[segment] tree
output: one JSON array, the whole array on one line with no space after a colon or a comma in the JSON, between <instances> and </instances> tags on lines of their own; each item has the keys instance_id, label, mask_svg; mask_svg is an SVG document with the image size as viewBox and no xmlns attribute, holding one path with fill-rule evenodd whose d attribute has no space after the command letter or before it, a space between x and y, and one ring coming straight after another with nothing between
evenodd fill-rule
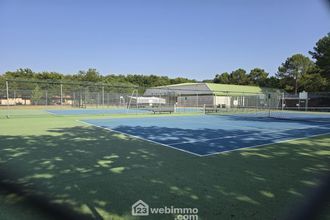
<instances>
[{"instance_id":1,"label":"tree","mask_svg":"<svg viewBox=\"0 0 330 220\"><path fill-rule=\"evenodd\" d=\"M274 88L278 88L282 87L280 85L280 80L277 78L273 76L266 78L265 83L264 87L265 85L265 87Z\"/></svg>"},{"instance_id":2,"label":"tree","mask_svg":"<svg viewBox=\"0 0 330 220\"><path fill-rule=\"evenodd\" d=\"M39 80L60 80L64 78L63 74L58 73L54 72L40 72L42 73L38 73L34 74L34 77Z\"/></svg>"},{"instance_id":3,"label":"tree","mask_svg":"<svg viewBox=\"0 0 330 220\"><path fill-rule=\"evenodd\" d=\"M214 83L214 80L216 79L211 80L213 79L205 79L207 80L202 80L203 83Z\"/></svg>"},{"instance_id":4,"label":"tree","mask_svg":"<svg viewBox=\"0 0 330 220\"><path fill-rule=\"evenodd\" d=\"M101 82L102 78L100 74L99 73L96 69L91 69L91 68L86 71L79 71L78 76L77 74L78 79L82 81L97 82Z\"/></svg>"},{"instance_id":5,"label":"tree","mask_svg":"<svg viewBox=\"0 0 330 220\"><path fill-rule=\"evenodd\" d=\"M250 84L255 85L261 86L265 86L267 78L269 74L263 69L257 68L255 68L251 70L248 76L248 80Z\"/></svg>"},{"instance_id":6,"label":"tree","mask_svg":"<svg viewBox=\"0 0 330 220\"><path fill-rule=\"evenodd\" d=\"M186 79L188 78L176 77L178 78L170 79L170 84L174 84L185 83L196 82L196 80Z\"/></svg>"},{"instance_id":7,"label":"tree","mask_svg":"<svg viewBox=\"0 0 330 220\"><path fill-rule=\"evenodd\" d=\"M27 68L23 69L21 68L13 72L12 71L8 71L5 73L5 77L10 78L20 78L29 79L34 77L35 75L35 74L31 69Z\"/></svg>"},{"instance_id":8,"label":"tree","mask_svg":"<svg viewBox=\"0 0 330 220\"><path fill-rule=\"evenodd\" d=\"M300 85L300 81L303 75L304 75L313 69L315 65L309 58L301 54L296 54L292 56L286 59L286 60L278 69L278 71L276 75L280 80L281 84L284 88L285 89L289 91L294 91L296 95L297 93Z\"/></svg>"},{"instance_id":9,"label":"tree","mask_svg":"<svg viewBox=\"0 0 330 220\"><path fill-rule=\"evenodd\" d=\"M231 83L230 78L230 74L227 72L225 72L221 74L217 74L214 79L213 82L216 83L230 84Z\"/></svg>"},{"instance_id":10,"label":"tree","mask_svg":"<svg viewBox=\"0 0 330 220\"><path fill-rule=\"evenodd\" d=\"M302 86L304 91L311 92L325 91L327 84L327 80L323 77L322 77L320 73L317 73L313 74L306 74L302 76L301 82L301 86Z\"/></svg>"},{"instance_id":11,"label":"tree","mask_svg":"<svg viewBox=\"0 0 330 220\"><path fill-rule=\"evenodd\" d=\"M0 76L0 90L5 90L6 86L6 82L5 77L4 78L1 74Z\"/></svg>"},{"instance_id":12,"label":"tree","mask_svg":"<svg viewBox=\"0 0 330 220\"><path fill-rule=\"evenodd\" d=\"M313 47L314 51L309 51L309 52L316 61L315 64L319 67L321 76L322 76L328 79L329 84L330 82L330 33L328 33L328 34L317 42L315 47L314 48Z\"/></svg>"},{"instance_id":13,"label":"tree","mask_svg":"<svg viewBox=\"0 0 330 220\"><path fill-rule=\"evenodd\" d=\"M32 103L37 104L39 104L37 103L41 100L42 96L42 91L38 85L36 85L36 86L32 92L32 94L31 99Z\"/></svg>"},{"instance_id":14,"label":"tree","mask_svg":"<svg viewBox=\"0 0 330 220\"><path fill-rule=\"evenodd\" d=\"M246 74L246 71L243 69L240 68L236 70L232 72L231 71L230 77L230 81L232 84L241 85L247 85L248 83L248 78Z\"/></svg>"}]
</instances>

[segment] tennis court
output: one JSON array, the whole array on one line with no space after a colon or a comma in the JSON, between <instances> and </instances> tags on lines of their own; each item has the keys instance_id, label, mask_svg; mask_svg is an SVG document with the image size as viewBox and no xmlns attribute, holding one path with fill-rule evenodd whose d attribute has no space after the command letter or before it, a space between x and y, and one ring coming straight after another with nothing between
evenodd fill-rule
<instances>
[{"instance_id":1,"label":"tennis court","mask_svg":"<svg viewBox=\"0 0 330 220\"><path fill-rule=\"evenodd\" d=\"M136 137L142 139L175 149L199 156L205 156L246 148L262 146L301 138L305 138L330 133L329 114L308 114L304 115L299 113L297 120L283 120L284 118L257 117L251 114L245 115L208 115L156 117L136 118L119 118L82 120L82 122L95 126ZM288 116L294 119L295 113L289 113ZM317 121L320 117L324 121Z\"/></svg>"},{"instance_id":2,"label":"tennis court","mask_svg":"<svg viewBox=\"0 0 330 220\"><path fill-rule=\"evenodd\" d=\"M1 166L0 185L4 186L5 191L0 193L1 212L0 219L48 219L39 212L43 205L49 207L46 213L64 209L68 215L83 216L68 219L139 219L132 216L132 206L140 199L152 207L189 207L198 209L198 219L281 219L292 214L292 204L299 206L309 199L309 192L321 187L329 170L330 117L329 94L315 95L310 93L310 99L300 99L299 95L291 96L274 92L269 94L264 91L257 93L234 91L203 93L198 85L194 90L159 88L139 93L105 86L104 90L97 87L68 91L69 85L63 85L62 93L58 85L39 86L45 96L30 105L24 103L38 98L38 92L22 85L24 95L13 86L9 97L15 97L21 104L0 106L0 162ZM153 214L142 219L173 219L174 216L165 215L157 217ZM161 103L137 102L137 100L166 100ZM18 201L14 195L23 196L23 200ZM328 216L327 210L319 216ZM42 203L33 202L40 197Z\"/></svg>"}]
</instances>

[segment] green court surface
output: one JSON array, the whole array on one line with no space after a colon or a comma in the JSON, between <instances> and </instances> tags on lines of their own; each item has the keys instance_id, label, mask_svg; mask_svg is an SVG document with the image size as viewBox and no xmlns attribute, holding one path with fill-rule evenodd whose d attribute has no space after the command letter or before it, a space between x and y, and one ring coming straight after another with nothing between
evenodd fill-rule
<instances>
[{"instance_id":1,"label":"green court surface","mask_svg":"<svg viewBox=\"0 0 330 220\"><path fill-rule=\"evenodd\" d=\"M154 207L179 207L198 208L198 219L281 219L301 205L319 185L321 180L330 170L330 134L307 139L302 139L255 148L245 149L204 157L199 157L139 139L99 128L82 124L77 120L110 118L107 116L67 116L63 117L36 113L37 117L29 117L0 119L0 166L7 174L5 182L18 184L24 192L45 197L52 203L68 207L75 212L97 219L175 219L170 215L150 215L146 217L131 217L131 205L140 199ZM0 219L45 219L47 215L31 205L27 197L7 191L1 191L0 202ZM319 219L330 218L328 209L319 215ZM118 116L113 117L164 117L162 116Z\"/></svg>"}]
</instances>

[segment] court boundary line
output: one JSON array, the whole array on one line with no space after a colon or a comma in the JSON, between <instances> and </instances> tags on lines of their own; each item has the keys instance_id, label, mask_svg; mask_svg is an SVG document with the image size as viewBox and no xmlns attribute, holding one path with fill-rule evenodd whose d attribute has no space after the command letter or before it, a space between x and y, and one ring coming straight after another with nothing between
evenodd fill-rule
<instances>
[{"instance_id":1,"label":"court boundary line","mask_svg":"<svg viewBox=\"0 0 330 220\"><path fill-rule=\"evenodd\" d=\"M50 110L43 110L47 113L55 116L59 116L59 115L49 111Z\"/></svg>"},{"instance_id":2,"label":"court boundary line","mask_svg":"<svg viewBox=\"0 0 330 220\"><path fill-rule=\"evenodd\" d=\"M276 141L272 143L269 143L257 145L246 147L239 148L231 150L224 151L212 153L211 154L201 155L201 157L211 156L213 155L217 155L222 153L226 153L236 151L242 150L250 148L255 148L270 145L281 143L289 142L297 140L312 138L314 137L326 135L330 134L330 132L326 132L326 133L319 134L307 136L298 138L294 138L286 140Z\"/></svg>"},{"instance_id":3,"label":"court boundary line","mask_svg":"<svg viewBox=\"0 0 330 220\"><path fill-rule=\"evenodd\" d=\"M188 141L172 143L169 145L178 145L188 143L193 143L204 142L221 139L233 138L245 136L250 135L252 134L243 134L241 135L230 135L222 137L215 138L211 138L206 140L202 140L198 141L199 140L193 141ZM314 128L316 127L321 128L325 126L320 126L314 125L316 126L307 126L295 129L294 128L290 128L279 130L281 129L275 130L277 131L264 132L264 134L269 134L282 132L286 131L297 130L301 130L310 128ZM265 130L261 128L259 129L256 130ZM248 127L246 126L240 126L243 127ZM235 127L239 127L237 126L232 126ZM326 124L329 125L330 125L330 124ZM326 130L328 130L327 128Z\"/></svg>"},{"instance_id":4,"label":"court boundary line","mask_svg":"<svg viewBox=\"0 0 330 220\"><path fill-rule=\"evenodd\" d=\"M143 137L132 135L124 132L113 130L113 129L100 126L94 124L79 120L75 120L81 123L87 124L87 125L96 127L102 129L117 133L132 137L136 139L138 139L149 142L155 144L165 146L165 147L173 149L186 153L196 156L201 157L205 156L200 154L199 154L188 151L165 144L155 141L143 138Z\"/></svg>"}]
</instances>

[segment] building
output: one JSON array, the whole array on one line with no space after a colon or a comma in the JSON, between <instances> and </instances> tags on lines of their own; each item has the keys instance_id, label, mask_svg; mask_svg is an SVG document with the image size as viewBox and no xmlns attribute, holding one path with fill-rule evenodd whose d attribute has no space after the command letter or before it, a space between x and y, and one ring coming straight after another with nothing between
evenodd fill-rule
<instances>
[{"instance_id":1,"label":"building","mask_svg":"<svg viewBox=\"0 0 330 220\"><path fill-rule=\"evenodd\" d=\"M179 84L164 86L150 88L145 91L144 96L148 96L161 97L166 99L168 103L173 103L180 107L200 107L205 105L208 106L218 106L223 108L240 107L251 107L272 106L277 107L280 101L281 95L281 90L270 88L264 88L256 86L237 85L209 83L182 83L184 84Z\"/></svg>"},{"instance_id":2,"label":"building","mask_svg":"<svg viewBox=\"0 0 330 220\"><path fill-rule=\"evenodd\" d=\"M157 97L140 97L129 96L129 100L128 107L130 108L134 108L135 106L142 107L147 107L164 106L166 103L166 99Z\"/></svg>"},{"instance_id":3,"label":"building","mask_svg":"<svg viewBox=\"0 0 330 220\"><path fill-rule=\"evenodd\" d=\"M31 101L30 99L16 98L12 98L6 99L8 98L2 98L4 99L0 99L0 105L31 105Z\"/></svg>"}]
</instances>

